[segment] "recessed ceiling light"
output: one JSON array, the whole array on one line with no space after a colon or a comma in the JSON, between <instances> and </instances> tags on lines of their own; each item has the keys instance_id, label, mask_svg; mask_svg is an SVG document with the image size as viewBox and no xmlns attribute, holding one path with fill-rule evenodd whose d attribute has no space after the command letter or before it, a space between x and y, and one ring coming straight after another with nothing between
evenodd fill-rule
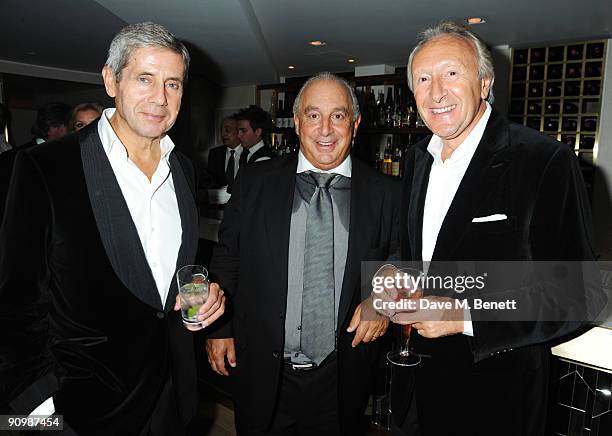
<instances>
[{"instance_id":1,"label":"recessed ceiling light","mask_svg":"<svg viewBox=\"0 0 612 436\"><path fill-rule=\"evenodd\" d=\"M309 45L317 47L319 47L327 45L327 43L323 41L319 40L314 40L309 42Z\"/></svg>"},{"instance_id":2,"label":"recessed ceiling light","mask_svg":"<svg viewBox=\"0 0 612 436\"><path fill-rule=\"evenodd\" d=\"M466 19L467 24L472 25L476 25L485 23L486 21L484 18L480 17L470 17Z\"/></svg>"},{"instance_id":3,"label":"recessed ceiling light","mask_svg":"<svg viewBox=\"0 0 612 436\"><path fill-rule=\"evenodd\" d=\"M347 62L352 63L356 62L355 61L355 59L351 58L350 57L347 61Z\"/></svg>"},{"instance_id":4,"label":"recessed ceiling light","mask_svg":"<svg viewBox=\"0 0 612 436\"><path fill-rule=\"evenodd\" d=\"M289 64L288 69L292 70L295 69L295 66L293 65L290 65Z\"/></svg>"}]
</instances>

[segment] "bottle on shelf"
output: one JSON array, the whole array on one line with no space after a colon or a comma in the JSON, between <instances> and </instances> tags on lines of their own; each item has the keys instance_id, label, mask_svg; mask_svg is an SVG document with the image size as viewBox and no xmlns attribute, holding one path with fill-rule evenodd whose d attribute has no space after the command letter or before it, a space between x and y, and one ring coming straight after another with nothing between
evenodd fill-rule
<instances>
[{"instance_id":1,"label":"bottle on shelf","mask_svg":"<svg viewBox=\"0 0 612 436\"><path fill-rule=\"evenodd\" d=\"M284 109L283 100L279 100L278 103L278 109L276 115L276 126L277 128L281 128L285 127Z\"/></svg>"},{"instance_id":2,"label":"bottle on shelf","mask_svg":"<svg viewBox=\"0 0 612 436\"><path fill-rule=\"evenodd\" d=\"M392 142L392 138L393 137L389 136L387 138L387 142L384 151L383 170L382 172L387 175L390 175L392 170L392 153L393 155L392 147L393 149Z\"/></svg>"},{"instance_id":3,"label":"bottle on shelf","mask_svg":"<svg viewBox=\"0 0 612 436\"><path fill-rule=\"evenodd\" d=\"M394 148L392 160L391 173L391 175L395 177L399 177L400 175L400 166L402 151L401 153L401 148L398 143Z\"/></svg>"},{"instance_id":4,"label":"bottle on shelf","mask_svg":"<svg viewBox=\"0 0 612 436\"><path fill-rule=\"evenodd\" d=\"M384 122L385 127L393 127L394 106L393 95L393 87L387 87L387 94L384 108L385 114L385 124Z\"/></svg>"},{"instance_id":5,"label":"bottle on shelf","mask_svg":"<svg viewBox=\"0 0 612 436\"><path fill-rule=\"evenodd\" d=\"M396 89L395 104L393 116L393 128L400 128L402 124L403 113L404 109L404 105L403 96L401 92L401 87L398 86Z\"/></svg>"}]
</instances>

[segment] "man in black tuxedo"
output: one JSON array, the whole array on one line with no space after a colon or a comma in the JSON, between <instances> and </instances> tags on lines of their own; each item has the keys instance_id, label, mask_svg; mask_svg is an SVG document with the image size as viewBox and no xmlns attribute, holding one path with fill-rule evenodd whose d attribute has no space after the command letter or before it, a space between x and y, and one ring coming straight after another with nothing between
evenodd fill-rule
<instances>
[{"instance_id":1,"label":"man in black tuxedo","mask_svg":"<svg viewBox=\"0 0 612 436\"><path fill-rule=\"evenodd\" d=\"M343 80L329 73L321 73L307 81L297 96L294 116L296 132L300 140L300 153L246 166L240 171L219 232L219 244L212 255L211 270L221 287L231 295L233 315L207 342L209 360L214 370L233 379L236 423L239 435L292 434L307 435L362 434L364 412L375 371L380 343L374 341L386 331L387 322L361 316L364 296L360 288L360 261L386 259L397 252L398 242L399 185L350 156L351 143L360 121L359 107L353 89Z\"/></svg>"},{"instance_id":2,"label":"man in black tuxedo","mask_svg":"<svg viewBox=\"0 0 612 436\"><path fill-rule=\"evenodd\" d=\"M174 145L166 133L177 119L190 57L182 43L162 26L150 22L126 26L113 38L102 74L108 95L115 99L116 108L106 109L99 121L52 144L42 144L18 153L7 202L6 219L0 231L0 329L4 333L0 350L2 394L14 414L47 415L54 412L63 415L66 428L77 434L122 435L180 435L196 411L197 397L192 335L182 324L176 301L177 287L174 275L177 268L194 262L198 237L193 167L184 156L173 151ZM211 286L209 301L199 311L202 326L215 320L223 311L223 298L216 286Z\"/></svg>"},{"instance_id":3,"label":"man in black tuxedo","mask_svg":"<svg viewBox=\"0 0 612 436\"><path fill-rule=\"evenodd\" d=\"M212 177L211 188L218 188L227 185L229 192L239 168L239 163L243 148L238 137L237 120L232 116L226 116L222 122L221 133L223 145L218 146L210 149L208 157L207 173Z\"/></svg>"},{"instance_id":4,"label":"man in black tuxedo","mask_svg":"<svg viewBox=\"0 0 612 436\"><path fill-rule=\"evenodd\" d=\"M234 116L237 121L238 135L243 150L240 159L240 166L244 166L250 163L271 159L276 156L267 144L268 139L272 125L271 119L269 114L258 106L252 105L237 112Z\"/></svg>"},{"instance_id":5,"label":"man in black tuxedo","mask_svg":"<svg viewBox=\"0 0 612 436\"><path fill-rule=\"evenodd\" d=\"M486 45L470 31L453 23L444 22L423 32L420 41L409 58L408 77L421 117L434 134L411 148L406 156L401 213L402 259L431 262L430 268L441 261L490 261L555 261L562 265L567 261L593 261L590 215L585 189L576 157L572 149L533 130L509 122L489 105L494 75L491 57ZM416 369L416 402L421 433L426 436L463 435L543 435L546 421L550 342L572 332L580 325L580 307L563 302L582 299L579 287L563 291L544 286L535 288L529 295L533 311L548 315L543 323L538 319L497 322L487 312L455 307L441 312L439 321L420 317L420 311L394 316L394 321L413 324L412 344L417 351L427 355ZM519 287L513 295L521 295Z\"/></svg>"}]
</instances>

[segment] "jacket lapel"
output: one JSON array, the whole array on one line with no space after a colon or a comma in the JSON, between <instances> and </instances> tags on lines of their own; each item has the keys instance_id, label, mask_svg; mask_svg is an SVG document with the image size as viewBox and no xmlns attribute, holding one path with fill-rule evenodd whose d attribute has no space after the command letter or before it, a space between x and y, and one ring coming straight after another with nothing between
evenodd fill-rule
<instances>
[{"instance_id":1,"label":"jacket lapel","mask_svg":"<svg viewBox=\"0 0 612 436\"><path fill-rule=\"evenodd\" d=\"M185 173L189 171L189 165L182 156L179 158L176 153L171 153L169 161L181 220L182 234L182 239L175 270L189 264L192 264L195 258L197 250L198 234L198 212L195 201L195 187L193 177L187 178ZM174 304L178 288L177 282L173 277L165 304L164 311L167 312L173 309Z\"/></svg>"},{"instance_id":2,"label":"jacket lapel","mask_svg":"<svg viewBox=\"0 0 612 436\"><path fill-rule=\"evenodd\" d=\"M407 222L407 231L409 236L410 246L410 259L419 261L422 257L422 240L423 212L431 168L433 161L433 156L425 149L430 140L426 139L423 143L423 147L419 146L415 147L414 166L409 170L413 171L408 210L405 212L407 216L407 221L402 220L402 222Z\"/></svg>"},{"instance_id":3,"label":"jacket lapel","mask_svg":"<svg viewBox=\"0 0 612 436\"><path fill-rule=\"evenodd\" d=\"M505 171L515 149L509 147L509 135L507 122L494 110L493 110L482 138L460 184L439 232L432 260L447 260L451 258L454 249L461 240L479 207L487 197L491 190L496 188L497 182ZM423 213L422 206L420 210L421 220Z\"/></svg>"},{"instance_id":4,"label":"jacket lapel","mask_svg":"<svg viewBox=\"0 0 612 436\"><path fill-rule=\"evenodd\" d=\"M361 262L364 258L369 245L370 238L363 232L377 231L376 222L372 222L368 214L371 210L380 211L380 197L372 194L372 179L366 180L364 176L364 164L356 158L352 158L349 233L346 261L338 312L338 329L343 326L349 313L353 299L362 295L355 295L355 290L361 286L357 283L361 276Z\"/></svg>"},{"instance_id":5,"label":"jacket lapel","mask_svg":"<svg viewBox=\"0 0 612 436\"><path fill-rule=\"evenodd\" d=\"M270 253L277 253L281 254L272 257L271 261L274 265L273 271L278 271L279 277L279 282L285 291L280 293L286 300L286 292L288 260L289 235L297 165L297 152L287 158L281 165L270 172L265 180L262 193L263 197L266 236L270 249Z\"/></svg>"}]
</instances>

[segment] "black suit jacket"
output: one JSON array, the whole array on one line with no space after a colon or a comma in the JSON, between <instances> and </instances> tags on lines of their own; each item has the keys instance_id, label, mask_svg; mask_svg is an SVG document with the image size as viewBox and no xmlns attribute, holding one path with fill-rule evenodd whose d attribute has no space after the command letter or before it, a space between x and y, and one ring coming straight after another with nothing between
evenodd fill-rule
<instances>
[{"instance_id":1,"label":"black suit jacket","mask_svg":"<svg viewBox=\"0 0 612 436\"><path fill-rule=\"evenodd\" d=\"M174 279L166 302L162 303L128 208L102 146L95 124L52 144L43 144L18 154L8 198L6 218L0 233L0 298L2 305L0 323L3 339L0 351L2 390L14 413L27 414L52 394L57 411L76 432L86 434L136 434L159 430L151 419L170 426L188 422L194 414L197 397L192 335L182 325L179 312L172 311L177 290ZM172 152L170 162L183 231L177 266L193 263L197 245L197 218L193 168L183 156Z\"/></svg>"},{"instance_id":2,"label":"black suit jacket","mask_svg":"<svg viewBox=\"0 0 612 436\"><path fill-rule=\"evenodd\" d=\"M297 153L283 157L248 165L240 171L219 232L219 244L213 255L210 269L232 300L233 318L213 337L234 337L237 356L237 368L231 373L235 383L236 411L255 427L263 428L270 423L278 393L278 383L283 363L289 236L297 163ZM338 323L338 385L341 422L347 434L358 429L361 423L355 421L355 416L362 416L370 390L380 343L361 344L355 348L350 347L353 336L345 331L357 305L365 298L360 291L360 261L387 259L391 253L398 253L398 238L399 186L392 180L375 172L357 159L352 159L350 224L347 260L339 306Z\"/></svg>"},{"instance_id":3,"label":"black suit jacket","mask_svg":"<svg viewBox=\"0 0 612 436\"><path fill-rule=\"evenodd\" d=\"M440 229L432 259L432 266L439 261L595 261L591 242L591 219L587 197L576 157L569 147L531 129L509 122L493 109L482 138L462 180ZM474 376L473 380L499 380L495 385L472 386L473 392L503 390L503 383L530 383L525 374L532 369L547 368L548 343L576 330L580 325L572 320L556 322L492 322L472 310L474 338L459 334L430 340L414 333L411 341L417 350L435 357L419 369L426 368L437 361L442 369L436 376L437 380L443 378L447 387L454 386L444 398L456 405L468 402L468 393L457 385L457 380L468 379L468 372ZM422 244L423 210L433 158L427 150L429 137L410 149L406 157L401 212L402 259L421 260ZM534 294L532 305L542 307L555 301L549 292L555 290L543 288L543 292ZM472 222L473 218L489 216L493 214L506 214L509 219L493 222ZM562 311L578 309L573 305L553 304L548 309ZM437 396L433 387L428 391L424 382L425 388L417 394ZM536 404L546 404L539 398L529 398ZM433 412L427 419L440 421ZM510 398L515 384L504 395ZM578 301L582 295L580 289L576 289ZM547 385L541 378L536 383ZM543 422L542 416L536 416L537 421ZM489 407L503 407L498 403ZM512 398L520 402L524 398Z\"/></svg>"},{"instance_id":4,"label":"black suit jacket","mask_svg":"<svg viewBox=\"0 0 612 436\"><path fill-rule=\"evenodd\" d=\"M225 158L227 147L222 145L210 149L208 157L207 172L212 178L211 188L218 188L228 184L226 178ZM238 158L235 156L235 165L238 165Z\"/></svg>"}]
</instances>

